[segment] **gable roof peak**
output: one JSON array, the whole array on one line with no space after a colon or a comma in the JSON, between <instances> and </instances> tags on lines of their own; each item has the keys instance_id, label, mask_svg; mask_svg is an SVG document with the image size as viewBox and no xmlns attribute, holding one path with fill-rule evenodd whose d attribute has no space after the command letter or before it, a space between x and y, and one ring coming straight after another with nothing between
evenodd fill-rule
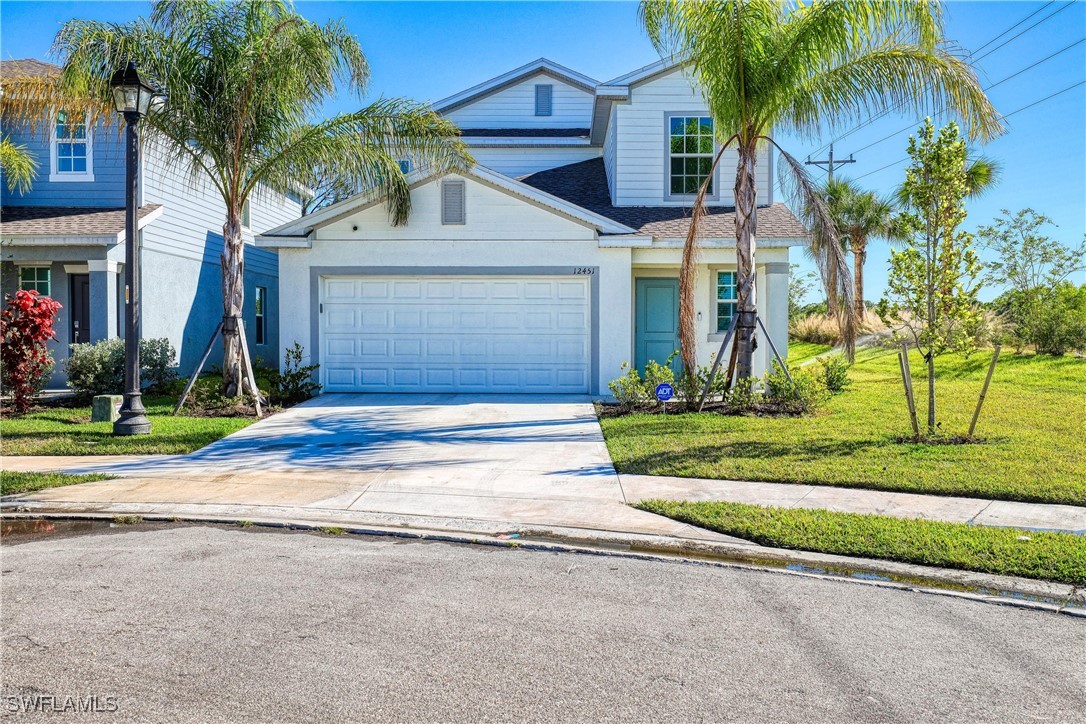
<instances>
[{"instance_id":1,"label":"gable roof peak","mask_svg":"<svg viewBox=\"0 0 1086 724\"><path fill-rule=\"evenodd\" d=\"M435 111L446 112L503 89L537 73L542 72L590 93L594 93L598 84L597 80L544 57L540 57L535 60L455 94L437 101L431 105Z\"/></svg>"}]
</instances>

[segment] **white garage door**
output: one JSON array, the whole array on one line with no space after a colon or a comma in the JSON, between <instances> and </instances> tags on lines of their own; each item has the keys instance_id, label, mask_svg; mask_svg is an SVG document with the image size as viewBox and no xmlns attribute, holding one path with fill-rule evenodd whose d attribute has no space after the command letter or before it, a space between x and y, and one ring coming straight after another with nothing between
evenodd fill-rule
<instances>
[{"instance_id":1,"label":"white garage door","mask_svg":"<svg viewBox=\"0 0 1086 724\"><path fill-rule=\"evenodd\" d=\"M320 325L320 368L326 392L394 391L399 392L553 392L582 393L589 391L590 345L589 283L586 277L322 277Z\"/></svg>"}]
</instances>

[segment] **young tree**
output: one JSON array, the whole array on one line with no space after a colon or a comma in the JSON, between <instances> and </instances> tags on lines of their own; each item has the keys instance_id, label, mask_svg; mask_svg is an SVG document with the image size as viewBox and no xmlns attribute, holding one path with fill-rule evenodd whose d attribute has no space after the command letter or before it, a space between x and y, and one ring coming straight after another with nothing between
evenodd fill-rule
<instances>
[{"instance_id":1,"label":"young tree","mask_svg":"<svg viewBox=\"0 0 1086 724\"><path fill-rule=\"evenodd\" d=\"M928 379L927 433L934 436L937 431L935 372L935 357L949 351L970 352L974 338L968 331L980 317L976 294L981 263L972 248L973 235L959 229L966 216L964 201L969 194L966 145L955 123L950 123L936 134L933 123L928 118L916 136L910 137L908 151L913 163L907 170L901 194L905 207L900 216L902 229L909 236L902 251L892 250L886 295L877 310L887 324L902 328L924 357Z\"/></svg>"},{"instance_id":2,"label":"young tree","mask_svg":"<svg viewBox=\"0 0 1086 724\"><path fill-rule=\"evenodd\" d=\"M739 378L751 377L756 306L754 285L757 220L756 157L775 148L781 155L782 182L795 198L797 208L809 207L829 230L833 224L802 164L770 138L770 132L816 137L854 123L868 115L893 110L908 112L945 107L961 119L971 134L988 139L1002 132L1002 124L967 60L953 53L943 39L941 3L906 0L841 0L791 4L765 0L642 0L640 14L651 41L661 53L685 58L704 94L722 153L733 145L738 154L734 191L739 299L736 341ZM699 251L698 231L705 204L705 191L720 159L718 154L695 202L680 273L680 343L686 369L695 369L694 284ZM845 255L837 245L828 245L822 275L834 267L844 335L851 348L855 319L850 276Z\"/></svg>"},{"instance_id":3,"label":"young tree","mask_svg":"<svg viewBox=\"0 0 1086 724\"><path fill-rule=\"evenodd\" d=\"M789 264L789 286L788 290L789 308L789 321L793 322L799 319L803 314L806 296L814 288L816 277L812 272L800 273L798 264Z\"/></svg>"},{"instance_id":4,"label":"young tree","mask_svg":"<svg viewBox=\"0 0 1086 724\"><path fill-rule=\"evenodd\" d=\"M1060 355L1068 350L1086 346L1086 307L1083 303L1084 292L1070 281L1071 276L1086 269L1086 239L1072 247L1044 234L1045 226L1056 226L1049 218L1030 209L1025 209L1012 216L1007 210L991 225L978 228L978 236L985 247L997 255L997 259L986 264L985 282L1006 289L995 301L995 305L1013 324L1015 338L1020 346L1031 343L1039 352Z\"/></svg>"},{"instance_id":5,"label":"young tree","mask_svg":"<svg viewBox=\"0 0 1086 724\"><path fill-rule=\"evenodd\" d=\"M130 61L164 93L164 102L154 105L144 122L150 134L164 139L176 164L186 167L192 179L204 173L224 200L226 216L223 226L224 248L221 258L223 310L223 394L233 396L243 390L243 353L237 328L243 307L244 253L241 218L246 203L262 188L286 194L319 182L319 172L332 172L346 188L376 188L389 206L392 223L405 224L410 210L410 189L398 161L407 157L439 173L465 169L472 161L453 124L423 104L401 99L379 98L361 109L318 120L323 104L344 86L359 98L364 95L370 71L359 42L339 20L320 25L305 19L286 0L249 0L234 2L207 0L154 1L149 18L121 25L77 19L65 23L55 39L54 52L64 60L63 90L73 96L83 95L108 102L110 74Z\"/></svg>"},{"instance_id":6,"label":"young tree","mask_svg":"<svg viewBox=\"0 0 1086 724\"><path fill-rule=\"evenodd\" d=\"M1014 291L1031 294L1044 287L1054 287L1075 273L1086 269L1086 239L1072 247L1044 234L1044 227L1055 226L1051 219L1027 207L1013 215L1005 208L992 225L978 227L977 235L983 247L995 253L998 258L986 264L985 282Z\"/></svg>"}]
</instances>

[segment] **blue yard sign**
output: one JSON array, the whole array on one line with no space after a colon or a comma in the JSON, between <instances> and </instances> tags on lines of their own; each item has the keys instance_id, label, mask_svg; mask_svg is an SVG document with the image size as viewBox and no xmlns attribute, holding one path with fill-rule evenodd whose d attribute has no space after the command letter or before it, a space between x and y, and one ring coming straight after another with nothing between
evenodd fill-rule
<instances>
[{"instance_id":1,"label":"blue yard sign","mask_svg":"<svg viewBox=\"0 0 1086 724\"><path fill-rule=\"evenodd\" d=\"M674 389L672 385L668 383L660 383L655 389L655 397L662 402L670 401L674 396Z\"/></svg>"}]
</instances>

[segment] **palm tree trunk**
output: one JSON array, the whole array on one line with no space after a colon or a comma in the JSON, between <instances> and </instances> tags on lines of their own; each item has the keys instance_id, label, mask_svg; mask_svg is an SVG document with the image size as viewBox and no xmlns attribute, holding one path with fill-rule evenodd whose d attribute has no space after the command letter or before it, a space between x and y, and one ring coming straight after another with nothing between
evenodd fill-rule
<instances>
[{"instance_id":1,"label":"palm tree trunk","mask_svg":"<svg viewBox=\"0 0 1086 724\"><path fill-rule=\"evenodd\" d=\"M827 270L827 286L826 290L827 296L827 316L832 319L836 318L838 314L838 299L837 290L838 284L836 267L831 263Z\"/></svg>"},{"instance_id":2,"label":"palm tree trunk","mask_svg":"<svg viewBox=\"0 0 1086 724\"><path fill-rule=\"evenodd\" d=\"M753 376L754 331L756 323L757 308L756 303L755 264L757 212L756 199L756 142L752 140L738 146L738 161L736 182L734 190L736 209L738 315L735 342L738 351L736 373L739 380Z\"/></svg>"},{"instance_id":3,"label":"palm tree trunk","mask_svg":"<svg viewBox=\"0 0 1086 724\"><path fill-rule=\"evenodd\" d=\"M864 301L864 264L866 260L866 241L860 238L853 237L852 250L854 261L854 307L857 321L862 324L866 314L866 307Z\"/></svg>"},{"instance_id":4,"label":"palm tree trunk","mask_svg":"<svg viewBox=\"0 0 1086 724\"><path fill-rule=\"evenodd\" d=\"M243 390L243 352L241 348L241 339L237 328L242 322L242 314L244 298L244 245L239 214L231 210L223 227L224 246L221 258L223 309L223 364L222 369L223 377L221 389L223 395L233 397Z\"/></svg>"}]
</instances>

